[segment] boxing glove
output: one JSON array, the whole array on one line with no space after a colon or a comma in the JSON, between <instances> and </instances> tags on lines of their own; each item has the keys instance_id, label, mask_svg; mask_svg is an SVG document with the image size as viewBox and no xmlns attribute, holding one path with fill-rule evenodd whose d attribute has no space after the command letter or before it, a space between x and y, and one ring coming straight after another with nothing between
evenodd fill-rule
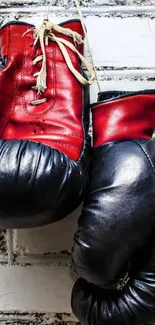
<instances>
[{"instance_id":1,"label":"boxing glove","mask_svg":"<svg viewBox=\"0 0 155 325\"><path fill-rule=\"evenodd\" d=\"M87 324L98 325L105 324L110 325L114 324L119 325L134 325L155 324L155 250L155 245L154 236L153 234L145 246L132 257L129 270L129 279L121 291L115 288L105 289L90 283L83 279L79 279L76 283L72 295L72 307L75 313L81 321L83 325Z\"/></svg>"},{"instance_id":2,"label":"boxing glove","mask_svg":"<svg viewBox=\"0 0 155 325\"><path fill-rule=\"evenodd\" d=\"M91 183L85 201L83 210L78 223L78 230L75 235L72 255L74 266L80 280L74 285L72 296L72 307L75 314L84 325L100 325L103 321L107 324L137 324L135 309L142 303L144 314L149 314L150 306L144 303L149 293L155 305L154 288L152 295L149 286L145 286L141 293L141 301L137 299L137 291L142 289L138 285L138 278L134 280L137 287L135 293L130 286L130 293L123 294L121 301L120 295L115 288L115 284L132 263L134 272L138 269L133 261L135 255L139 261L139 253L148 242L153 232L154 226L155 202L155 141L152 137L155 126L155 94L153 90L138 92L108 92L99 94L99 102L92 106L94 140L92 158ZM149 272L153 272L153 268L149 270L148 262L147 279L141 270L137 271L138 276L142 275L148 284ZM144 321L140 317L140 312L137 316L139 320ZM150 283L153 284L150 274ZM133 282L133 276L130 272L131 277ZM155 315L152 311L153 320Z\"/></svg>"},{"instance_id":3,"label":"boxing glove","mask_svg":"<svg viewBox=\"0 0 155 325\"><path fill-rule=\"evenodd\" d=\"M45 20L38 31L33 25L22 22L11 22L0 29L0 46L1 60L0 83L0 200L0 228L19 228L36 227L57 221L72 212L82 201L88 185L89 179L90 147L90 139L88 135L89 119L89 86L93 81L94 77L88 81L85 77L81 67L81 59L87 64L83 56L83 29L79 20L71 20L58 25Z\"/></svg>"}]
</instances>

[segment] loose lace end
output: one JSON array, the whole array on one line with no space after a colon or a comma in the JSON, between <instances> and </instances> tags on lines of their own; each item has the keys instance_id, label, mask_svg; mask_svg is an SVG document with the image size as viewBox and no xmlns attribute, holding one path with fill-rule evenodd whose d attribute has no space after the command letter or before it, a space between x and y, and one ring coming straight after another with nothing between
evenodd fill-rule
<instances>
[{"instance_id":1,"label":"loose lace end","mask_svg":"<svg viewBox=\"0 0 155 325\"><path fill-rule=\"evenodd\" d=\"M35 64L42 60L42 65L41 70L34 75L38 77L37 78L36 86L35 87L39 94L45 91L47 87L46 81L47 77L47 60L46 55L45 46L48 46L49 41L56 42L60 49L63 55L67 65L70 70L80 83L84 85L88 85L92 84L95 79L95 74L93 69L91 65L87 61L79 52L75 46L83 43L84 43L81 35L75 32L68 28L64 28L52 22L47 19L45 19L42 24L40 28L35 30L35 36L34 47L39 40L42 52L42 55L38 56L33 62ZM67 51L66 47L67 47L77 54L84 65L88 71L90 75L90 79L88 80L83 77L74 67L72 62ZM55 36L54 32L70 37L74 41L75 47L72 43L62 38Z\"/></svg>"}]
</instances>

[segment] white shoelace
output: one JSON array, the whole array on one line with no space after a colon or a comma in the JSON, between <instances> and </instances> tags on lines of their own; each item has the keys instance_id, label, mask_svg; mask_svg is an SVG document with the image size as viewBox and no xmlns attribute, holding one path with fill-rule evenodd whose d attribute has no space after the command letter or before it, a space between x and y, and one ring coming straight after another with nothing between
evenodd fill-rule
<instances>
[{"instance_id":1,"label":"white shoelace","mask_svg":"<svg viewBox=\"0 0 155 325\"><path fill-rule=\"evenodd\" d=\"M83 44L82 36L76 32L74 32L70 29L62 27L52 22L45 18L39 29L34 30L36 37L34 43L34 47L38 41L42 51L42 55L36 57L34 61L33 60L34 65L41 61L42 61L42 66L39 72L38 72L33 75L37 77L36 85L32 89L37 91L39 94L44 92L47 87L46 79L47 81L47 61L46 54L45 45L48 46L49 41L54 42L57 44L71 73L73 74L82 85L90 85L94 82L95 78L95 73L92 65L88 63L84 56L77 50L76 45ZM85 77L75 69L72 62L70 57L66 48L68 48L77 54L77 55L90 74L90 79L83 78ZM54 32L56 32L63 35L68 36L73 39L75 46L70 42L62 38L55 36ZM31 102L31 105L38 105L43 103L47 101L46 97L38 100Z\"/></svg>"},{"instance_id":2,"label":"white shoelace","mask_svg":"<svg viewBox=\"0 0 155 325\"><path fill-rule=\"evenodd\" d=\"M82 85L92 85L92 84L96 78L99 91L101 90L97 74L89 41L87 33L85 26L82 12L80 6L79 0L75 0L75 2L81 22L86 39L88 48L90 55L92 64L88 63L84 56L77 50L77 45L84 43L81 35L76 32L74 32L70 29L61 27L61 26L56 24L48 19L49 14L51 6L52 0L50 0L49 7L47 13L47 18L43 20L43 22L39 29L34 28L35 38L34 47L38 41L41 47L42 55L38 56L34 59L33 63L35 66L38 62L42 61L42 65L40 70L32 76L37 76L36 85L31 88L39 93L38 94L44 93L47 87L48 87L47 82L47 60L45 46L49 46L49 42L55 42L58 46L70 71L75 77ZM77 70L74 67L68 52L67 49L68 48L77 54L77 55L83 64L86 68L90 75L90 79L87 79ZM31 105L35 106L43 103L47 101L47 98L43 98L31 102ZM62 38L55 35L55 32L72 38L74 45L70 42ZM24 35L28 32L27 31Z\"/></svg>"}]
</instances>

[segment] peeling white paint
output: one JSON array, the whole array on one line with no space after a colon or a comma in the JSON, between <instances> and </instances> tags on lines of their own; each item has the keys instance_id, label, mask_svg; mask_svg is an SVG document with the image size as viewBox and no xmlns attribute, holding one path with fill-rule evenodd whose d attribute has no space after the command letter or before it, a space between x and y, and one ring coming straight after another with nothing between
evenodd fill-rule
<instances>
[{"instance_id":1,"label":"peeling white paint","mask_svg":"<svg viewBox=\"0 0 155 325\"><path fill-rule=\"evenodd\" d=\"M116 16L123 18L136 16L141 17L155 17L155 13L154 12L155 6L124 6L120 5L122 6L96 6L82 7L82 10L85 17L95 15L99 17L113 17L111 16L118 17ZM14 7L6 6L0 6L0 11L1 15L10 14L10 15L14 13L17 15L18 14L31 14L40 13L40 12L45 14L48 10L48 6L41 5L41 3L36 7L34 3L30 6L21 6L15 5ZM60 16L61 15L66 15L66 17L70 15L76 16L77 14L77 10L75 6L74 7L69 5L66 6L52 6L50 12L55 14L56 15Z\"/></svg>"},{"instance_id":2,"label":"peeling white paint","mask_svg":"<svg viewBox=\"0 0 155 325\"><path fill-rule=\"evenodd\" d=\"M6 321L8 325L35 325L37 324L42 325L72 325L79 324L75 318L72 314L59 313L40 313L36 312L32 313L12 312L13 313L7 312L1 312L0 317L0 324L2 325L6 325Z\"/></svg>"},{"instance_id":3,"label":"peeling white paint","mask_svg":"<svg viewBox=\"0 0 155 325\"><path fill-rule=\"evenodd\" d=\"M97 7L106 6L149 6L154 5L154 0L146 0L142 2L141 0L80 0L81 5L85 7L94 7L99 6ZM38 5L38 3L42 5L47 5L49 4L49 0L39 0L41 1L35 0L11 0L7 0L7 4L6 1L1 0L0 2L0 6L2 7L15 6L19 6L25 5L23 6L34 4ZM52 0L51 4L53 5L51 6L75 6L75 1L73 0Z\"/></svg>"}]
</instances>

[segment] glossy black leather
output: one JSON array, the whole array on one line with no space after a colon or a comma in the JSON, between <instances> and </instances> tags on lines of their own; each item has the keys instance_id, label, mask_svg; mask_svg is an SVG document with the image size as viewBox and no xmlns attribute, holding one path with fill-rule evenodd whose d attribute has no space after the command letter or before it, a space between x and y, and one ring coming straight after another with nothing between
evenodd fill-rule
<instances>
[{"instance_id":1,"label":"glossy black leather","mask_svg":"<svg viewBox=\"0 0 155 325\"><path fill-rule=\"evenodd\" d=\"M77 233L75 234L73 252L72 250L73 263L79 279L74 286L72 293L72 308L74 313L83 325L100 325L104 324L113 325L132 325L155 324L155 241L154 237L155 223L155 139L152 138L148 140L135 140L114 142L110 142L93 149L92 158L92 162L91 181L88 194L85 199L84 206L79 220ZM129 270L130 280L122 291L116 290L115 284L127 270Z\"/></svg>"},{"instance_id":2,"label":"glossy black leather","mask_svg":"<svg viewBox=\"0 0 155 325\"><path fill-rule=\"evenodd\" d=\"M68 158L65 154L45 145L28 141L18 140L0 140L0 228L21 228L41 226L58 220L66 216L78 206L83 198L85 192L89 181L88 168L90 157L90 139L88 139L80 159L76 162Z\"/></svg>"},{"instance_id":3,"label":"glossy black leather","mask_svg":"<svg viewBox=\"0 0 155 325\"><path fill-rule=\"evenodd\" d=\"M113 99L117 99L122 98L129 97L137 95L140 95L155 94L155 90L153 89L145 89L147 90L131 91L121 91L117 90L109 91L99 92L98 95L98 101L97 103L101 102L105 103L107 101L113 101ZM96 105L93 102L92 106Z\"/></svg>"},{"instance_id":4,"label":"glossy black leather","mask_svg":"<svg viewBox=\"0 0 155 325\"><path fill-rule=\"evenodd\" d=\"M152 230L152 223L154 219L155 211L155 176L153 166L155 166L155 139L147 141L142 140L119 142L112 142L93 149L92 164L92 174L96 177L92 177L88 196L86 197L84 207L78 223L78 231L75 235L75 241L73 251L73 259L76 266L77 273L88 281L101 286L117 281L129 260L135 252L135 250L140 248L148 239Z\"/></svg>"},{"instance_id":5,"label":"glossy black leather","mask_svg":"<svg viewBox=\"0 0 155 325\"><path fill-rule=\"evenodd\" d=\"M93 157L92 174L97 176L92 178L89 193L86 199L83 211L79 220L79 229L75 236L75 241L73 251L73 259L79 277L84 278L78 280L73 289L72 296L72 305L73 311L83 325L98 325L107 324L114 325L155 324L155 244L154 235L150 245L147 244L155 228L155 139L151 139L147 141L142 140L113 143L109 143L101 147L94 149ZM127 268L129 260L131 262L130 279L122 293L116 290L108 290L104 289L107 285L114 284Z\"/></svg>"},{"instance_id":6,"label":"glossy black leather","mask_svg":"<svg viewBox=\"0 0 155 325\"><path fill-rule=\"evenodd\" d=\"M72 308L83 325L103 325L101 324L110 325L134 325L155 324L155 243L154 236L152 236L148 243L133 257L129 273L130 279L122 291L114 290L107 290L89 283L83 279L79 279L74 286L72 293Z\"/></svg>"}]
</instances>

